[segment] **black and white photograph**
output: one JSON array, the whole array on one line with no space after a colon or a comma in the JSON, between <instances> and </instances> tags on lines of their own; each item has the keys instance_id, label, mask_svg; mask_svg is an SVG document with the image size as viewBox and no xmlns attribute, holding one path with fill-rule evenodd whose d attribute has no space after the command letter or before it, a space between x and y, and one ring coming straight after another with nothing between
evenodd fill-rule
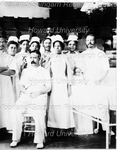
<instances>
[{"instance_id":1,"label":"black and white photograph","mask_svg":"<svg viewBox=\"0 0 117 150\"><path fill-rule=\"evenodd\" d=\"M0 150L18 150L49 149L117 149L117 63L117 8L117 4L116 0L93 0L89 1L83 0L69 0L55 1L51 0L47 1L37 0L0 0Z\"/></svg>"}]
</instances>

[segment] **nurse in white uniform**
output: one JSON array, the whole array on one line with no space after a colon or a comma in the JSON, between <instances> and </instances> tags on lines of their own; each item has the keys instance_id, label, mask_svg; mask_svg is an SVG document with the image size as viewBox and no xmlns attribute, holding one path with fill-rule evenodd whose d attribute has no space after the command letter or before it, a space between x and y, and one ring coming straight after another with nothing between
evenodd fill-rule
<instances>
[{"instance_id":1,"label":"nurse in white uniform","mask_svg":"<svg viewBox=\"0 0 117 150\"><path fill-rule=\"evenodd\" d=\"M16 53L15 57L17 61L18 65L19 75L19 79L21 75L21 73L24 67L25 69L26 65L25 67L28 56L29 58L28 50L29 52L29 47L30 35L26 34L27 35L21 35L19 39L19 43L20 45L19 44L20 50L20 52Z\"/></svg>"},{"instance_id":2,"label":"nurse in white uniform","mask_svg":"<svg viewBox=\"0 0 117 150\"><path fill-rule=\"evenodd\" d=\"M21 63L19 63L19 59L17 59L16 54L17 53L19 44L18 43L18 38L15 36L11 36L8 38L7 47L7 53L12 56L13 56L16 62L17 70L15 74L16 75L14 75L11 77L13 85L14 92L15 96L15 102L19 96L19 75L21 70L20 69Z\"/></svg>"},{"instance_id":3,"label":"nurse in white uniform","mask_svg":"<svg viewBox=\"0 0 117 150\"><path fill-rule=\"evenodd\" d=\"M63 38L59 35L56 35L53 44L53 56L50 60L50 71L52 79L52 91L50 97L49 111L48 118L48 127L60 129L65 129L74 128L74 124L73 115L72 109L70 109L70 101L69 97L71 94L70 90L71 86L70 79L71 79L71 75L69 63L67 58L68 57L63 54L61 54L61 52L64 48Z\"/></svg>"},{"instance_id":4,"label":"nurse in white uniform","mask_svg":"<svg viewBox=\"0 0 117 150\"><path fill-rule=\"evenodd\" d=\"M16 61L15 61L14 57L8 54L4 51L5 43L5 39L2 37L0 37L0 128L6 128L8 130L12 130L11 122L10 117L10 111L13 106L14 106L15 102L15 97L14 93L13 86L11 78L12 75L15 75L17 69L16 65Z\"/></svg>"}]
</instances>

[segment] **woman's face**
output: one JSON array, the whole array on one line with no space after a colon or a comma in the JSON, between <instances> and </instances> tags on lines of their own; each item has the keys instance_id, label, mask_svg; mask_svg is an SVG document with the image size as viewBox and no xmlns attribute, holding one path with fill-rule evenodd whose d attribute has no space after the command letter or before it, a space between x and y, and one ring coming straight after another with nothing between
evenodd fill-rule
<instances>
[{"instance_id":1,"label":"woman's face","mask_svg":"<svg viewBox=\"0 0 117 150\"><path fill-rule=\"evenodd\" d=\"M37 50L39 50L39 47L37 43L35 42L33 42L30 47L31 52L32 51Z\"/></svg>"},{"instance_id":2,"label":"woman's face","mask_svg":"<svg viewBox=\"0 0 117 150\"><path fill-rule=\"evenodd\" d=\"M54 46L53 49L54 47L53 53L58 54L60 54L62 49L60 42L55 42Z\"/></svg>"},{"instance_id":3,"label":"woman's face","mask_svg":"<svg viewBox=\"0 0 117 150\"><path fill-rule=\"evenodd\" d=\"M11 44L9 45L7 50L9 55L14 56L15 56L15 55L17 51L17 46L15 44Z\"/></svg>"},{"instance_id":4,"label":"woman's face","mask_svg":"<svg viewBox=\"0 0 117 150\"><path fill-rule=\"evenodd\" d=\"M22 51L23 50L26 52L28 49L29 45L28 41L23 41L20 46Z\"/></svg>"},{"instance_id":5,"label":"woman's face","mask_svg":"<svg viewBox=\"0 0 117 150\"><path fill-rule=\"evenodd\" d=\"M68 49L72 52L76 50L76 45L75 41L69 41L68 45Z\"/></svg>"}]
</instances>

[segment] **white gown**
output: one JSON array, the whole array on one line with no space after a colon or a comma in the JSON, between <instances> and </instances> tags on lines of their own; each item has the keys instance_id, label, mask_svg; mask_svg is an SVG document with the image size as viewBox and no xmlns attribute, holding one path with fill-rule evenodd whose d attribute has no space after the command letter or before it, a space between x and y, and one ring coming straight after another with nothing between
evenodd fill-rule
<instances>
[{"instance_id":1,"label":"white gown","mask_svg":"<svg viewBox=\"0 0 117 150\"><path fill-rule=\"evenodd\" d=\"M52 80L52 90L50 98L49 110L48 119L48 127L58 128L60 129L64 129L73 128L74 126L73 114L72 110L70 106L71 106L70 97L69 99L68 94L67 87L68 79L65 72L66 72L67 60L65 56L62 54L52 58L51 60L51 64Z\"/></svg>"},{"instance_id":2,"label":"white gown","mask_svg":"<svg viewBox=\"0 0 117 150\"><path fill-rule=\"evenodd\" d=\"M15 96L13 88L13 83L12 85L11 77L9 76L1 75L0 73L0 128L4 128L4 126L7 130L11 130L12 129L11 125L10 112L11 108L14 106L15 102ZM16 64L13 57L9 55L5 52L4 51L0 51L0 66L3 67L8 66L10 70L11 69L16 70Z\"/></svg>"},{"instance_id":3,"label":"white gown","mask_svg":"<svg viewBox=\"0 0 117 150\"><path fill-rule=\"evenodd\" d=\"M87 82L87 80L85 81L82 73L79 74L77 74L73 75L72 89L72 93L71 97L73 108L75 107L75 108L81 105L80 104L80 103L88 99L88 91L86 95L86 92L87 86L85 85ZM91 119L89 119L78 114L74 113L75 125L75 134L81 135L82 134L92 134L93 132L93 125ZM82 55L78 53L72 54L70 54L69 52L68 57L74 74L74 68L77 68L81 70L81 72L85 72L86 69L85 64L83 60Z\"/></svg>"}]
</instances>

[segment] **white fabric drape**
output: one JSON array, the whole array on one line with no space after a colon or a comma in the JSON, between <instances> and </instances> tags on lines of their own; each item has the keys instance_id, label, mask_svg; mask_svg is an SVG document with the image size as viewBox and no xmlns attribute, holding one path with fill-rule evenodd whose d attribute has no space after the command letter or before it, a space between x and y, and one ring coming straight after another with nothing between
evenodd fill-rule
<instances>
[{"instance_id":1,"label":"white fabric drape","mask_svg":"<svg viewBox=\"0 0 117 150\"><path fill-rule=\"evenodd\" d=\"M30 1L25 2L21 2L13 1L15 2L8 1L4 2L6 1L2 1L1 3L0 1L0 17L7 16L11 17L12 16L16 18L19 17L26 17L33 18L31 17L38 18L43 18L45 19L49 17L49 8L40 7L38 6L38 2L34 1L30 2Z\"/></svg>"}]
</instances>

